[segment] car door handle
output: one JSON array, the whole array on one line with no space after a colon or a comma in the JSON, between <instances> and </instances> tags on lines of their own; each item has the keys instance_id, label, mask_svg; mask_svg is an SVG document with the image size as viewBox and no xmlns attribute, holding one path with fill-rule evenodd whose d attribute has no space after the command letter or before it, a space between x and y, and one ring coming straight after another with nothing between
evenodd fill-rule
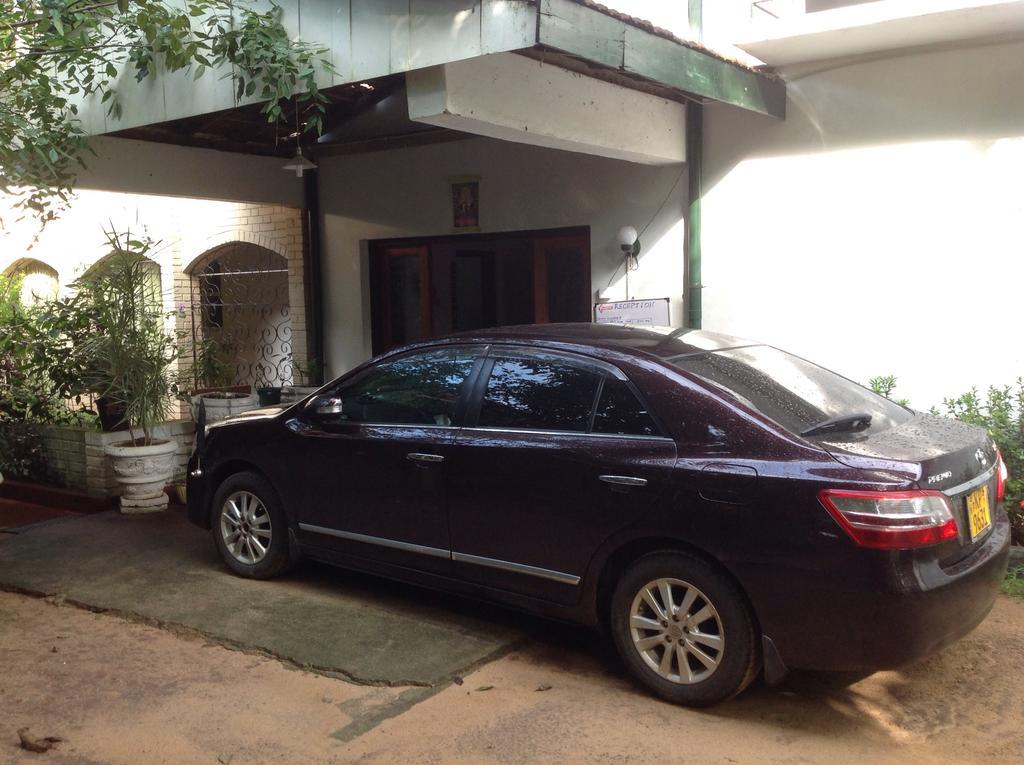
<instances>
[{"instance_id":1,"label":"car door handle","mask_svg":"<svg viewBox=\"0 0 1024 765\"><path fill-rule=\"evenodd\" d=\"M609 484L637 487L642 487L647 485L647 479L631 476L609 475L600 475L598 479Z\"/></svg>"},{"instance_id":2,"label":"car door handle","mask_svg":"<svg viewBox=\"0 0 1024 765\"><path fill-rule=\"evenodd\" d=\"M405 456L408 460L420 463L440 463L444 461L444 456L435 454L423 453L409 453Z\"/></svg>"}]
</instances>

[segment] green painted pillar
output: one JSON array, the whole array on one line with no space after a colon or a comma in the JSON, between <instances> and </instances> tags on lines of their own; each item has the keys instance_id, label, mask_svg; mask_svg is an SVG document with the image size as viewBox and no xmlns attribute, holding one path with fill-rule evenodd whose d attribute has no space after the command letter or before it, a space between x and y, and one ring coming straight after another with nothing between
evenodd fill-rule
<instances>
[{"instance_id":1,"label":"green painted pillar","mask_svg":"<svg viewBox=\"0 0 1024 765\"><path fill-rule=\"evenodd\" d=\"M703 37L703 21L702 16L703 4L703 0L688 0L688 21L691 37L698 41L702 41Z\"/></svg>"},{"instance_id":2,"label":"green painted pillar","mask_svg":"<svg viewBox=\"0 0 1024 765\"><path fill-rule=\"evenodd\" d=\"M702 292L701 269L702 260L701 241L702 215L703 114L703 105L691 101L687 106L686 158L688 165L688 195L689 199L686 232L686 288L684 300L687 315L686 327L698 329L702 327Z\"/></svg>"},{"instance_id":3,"label":"green painted pillar","mask_svg":"<svg viewBox=\"0 0 1024 765\"><path fill-rule=\"evenodd\" d=\"M686 160L688 164L688 212L686 232L686 284L684 300L686 311L686 327L698 329L702 327L701 242L703 131L703 106L695 100L687 104ZM691 37L698 41L703 39L703 0L688 0L688 19Z\"/></svg>"}]
</instances>

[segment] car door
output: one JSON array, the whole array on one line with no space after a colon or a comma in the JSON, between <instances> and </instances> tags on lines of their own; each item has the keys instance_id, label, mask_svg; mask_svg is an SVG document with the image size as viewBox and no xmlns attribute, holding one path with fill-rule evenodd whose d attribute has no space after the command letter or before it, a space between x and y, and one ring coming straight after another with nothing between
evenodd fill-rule
<instances>
[{"instance_id":1,"label":"car door","mask_svg":"<svg viewBox=\"0 0 1024 765\"><path fill-rule=\"evenodd\" d=\"M492 349L480 372L466 423L456 437L447 466L448 498L454 572L461 578L504 590L571 604L579 598L580 581L596 548L616 531L638 520L661 500L675 457L675 445L661 430L632 385L619 369L584 357L554 352L505 347Z\"/></svg>"},{"instance_id":2,"label":"car door","mask_svg":"<svg viewBox=\"0 0 1024 765\"><path fill-rule=\"evenodd\" d=\"M302 483L302 498L295 508L300 542L327 550L440 573L450 573L450 549L444 487L445 463L454 439L460 394L483 348L456 346L414 352L380 362L318 397L289 423L295 462L310 477Z\"/></svg>"}]
</instances>

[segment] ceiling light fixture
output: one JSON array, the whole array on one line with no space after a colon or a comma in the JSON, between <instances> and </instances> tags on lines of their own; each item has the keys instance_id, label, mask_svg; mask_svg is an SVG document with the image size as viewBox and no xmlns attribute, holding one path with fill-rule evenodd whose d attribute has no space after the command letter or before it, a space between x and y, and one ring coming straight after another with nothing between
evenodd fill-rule
<instances>
[{"instance_id":1,"label":"ceiling light fixture","mask_svg":"<svg viewBox=\"0 0 1024 765\"><path fill-rule=\"evenodd\" d=\"M301 178L306 171L317 169L317 165L305 157L302 152L301 146L298 146L296 154L291 161L283 166L282 170L294 171L297 178Z\"/></svg>"}]
</instances>

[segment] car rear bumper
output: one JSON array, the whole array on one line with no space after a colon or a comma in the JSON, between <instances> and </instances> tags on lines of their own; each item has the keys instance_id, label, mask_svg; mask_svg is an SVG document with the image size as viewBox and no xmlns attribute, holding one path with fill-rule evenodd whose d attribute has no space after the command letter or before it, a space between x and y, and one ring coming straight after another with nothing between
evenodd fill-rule
<instances>
[{"instance_id":1,"label":"car rear bumper","mask_svg":"<svg viewBox=\"0 0 1024 765\"><path fill-rule=\"evenodd\" d=\"M1010 545L1009 523L1006 514L999 507L989 538L965 559L945 569L939 566L937 558L906 550L873 559L866 570L848 572L841 578L822 577L809 588L797 588L801 616L792 606L770 613L762 623L763 630L777 648L779 657L789 669L857 671L898 668L928 656L971 632L991 610L1006 572Z\"/></svg>"}]
</instances>

